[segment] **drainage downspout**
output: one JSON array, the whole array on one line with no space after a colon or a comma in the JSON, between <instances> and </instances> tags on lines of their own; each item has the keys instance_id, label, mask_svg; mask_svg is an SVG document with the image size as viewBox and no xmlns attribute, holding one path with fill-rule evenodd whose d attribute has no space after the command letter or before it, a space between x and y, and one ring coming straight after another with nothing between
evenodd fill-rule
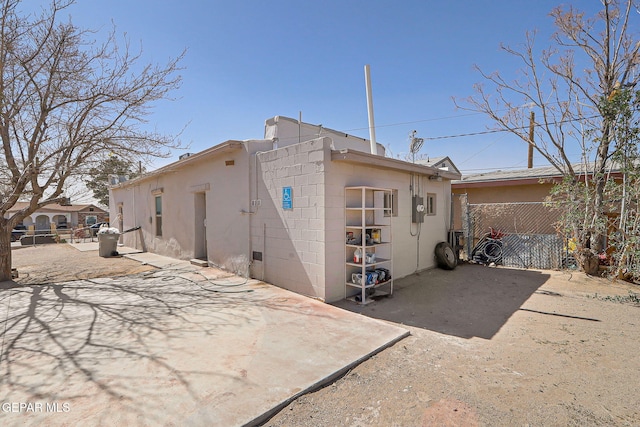
<instances>
[{"instance_id":1,"label":"drainage downspout","mask_svg":"<svg viewBox=\"0 0 640 427\"><path fill-rule=\"evenodd\" d=\"M261 201L259 197L258 160L258 156L266 152L267 151L256 151L254 154L254 180L252 180L251 171L249 166L249 207L250 205L249 211L242 210L240 214L249 214L249 268L253 263L253 259L252 216L257 213L261 205ZM265 252L266 244L266 223L263 224L262 273L261 271L262 279L264 282L265 272L265 262L266 256ZM255 185L255 199L252 199L252 188L251 190L252 181L254 181ZM251 210L251 201L256 200L255 210ZM272 141L272 150L276 149L276 137Z\"/></svg>"},{"instance_id":2,"label":"drainage downspout","mask_svg":"<svg viewBox=\"0 0 640 427\"><path fill-rule=\"evenodd\" d=\"M417 236L416 265L416 272L419 271L420 249L420 243L421 227L422 223L418 222L417 225L418 229L417 232ZM421 176L419 175L417 176L418 186L418 195L421 188Z\"/></svg>"},{"instance_id":3,"label":"drainage downspout","mask_svg":"<svg viewBox=\"0 0 640 427\"><path fill-rule=\"evenodd\" d=\"M416 260L416 267L415 272L418 272L419 268L419 250L420 244L421 224L419 221L416 225L417 229L415 233L412 230L412 223L410 223L410 235L413 237L417 237ZM411 199L413 202L413 197L420 194L420 184L416 185L416 181L417 183L421 179L420 175L416 176L411 172L410 179L410 189Z\"/></svg>"},{"instance_id":4,"label":"drainage downspout","mask_svg":"<svg viewBox=\"0 0 640 427\"><path fill-rule=\"evenodd\" d=\"M249 202L249 211L241 210L241 214L248 214L248 250L248 274L251 278L251 267L253 264L253 255L252 220L252 216L257 213L259 207L256 201L256 205L252 207L253 201L258 199L258 155L263 152L257 150L254 154L254 164L255 192L256 196L255 199L252 198L253 194L252 185L252 169L250 166L250 154L249 157L248 178ZM255 207L255 211L251 208ZM248 142L246 146L248 149Z\"/></svg>"}]
</instances>

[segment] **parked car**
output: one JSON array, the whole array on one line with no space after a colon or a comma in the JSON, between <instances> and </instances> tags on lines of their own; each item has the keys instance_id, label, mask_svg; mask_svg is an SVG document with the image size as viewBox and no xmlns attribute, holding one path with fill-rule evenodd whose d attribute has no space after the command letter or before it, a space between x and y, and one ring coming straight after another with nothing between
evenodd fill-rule
<instances>
[{"instance_id":1,"label":"parked car","mask_svg":"<svg viewBox=\"0 0 640 427\"><path fill-rule=\"evenodd\" d=\"M27 228L27 227L21 224L18 224L11 232L11 242L14 242L18 240L24 235L26 234Z\"/></svg>"},{"instance_id":2,"label":"parked car","mask_svg":"<svg viewBox=\"0 0 640 427\"><path fill-rule=\"evenodd\" d=\"M89 228L91 235L92 236L96 236L99 229L104 226L105 227L109 227L109 223L107 222L100 222L92 225Z\"/></svg>"}]
</instances>

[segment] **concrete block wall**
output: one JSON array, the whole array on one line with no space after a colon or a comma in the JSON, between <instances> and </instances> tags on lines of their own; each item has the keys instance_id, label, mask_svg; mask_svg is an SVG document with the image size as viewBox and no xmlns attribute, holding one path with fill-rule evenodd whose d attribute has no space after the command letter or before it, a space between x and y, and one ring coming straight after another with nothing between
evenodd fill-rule
<instances>
[{"instance_id":1,"label":"concrete block wall","mask_svg":"<svg viewBox=\"0 0 640 427\"><path fill-rule=\"evenodd\" d=\"M261 252L262 260L253 259L252 276L296 292L325 300L325 203L324 199L325 163L330 152L331 138L320 138L314 140L288 146L257 155L258 167L258 186L256 196L260 201L260 206L252 218L251 236L252 252ZM292 209L283 209L283 187L292 187Z\"/></svg>"},{"instance_id":2,"label":"concrete block wall","mask_svg":"<svg viewBox=\"0 0 640 427\"><path fill-rule=\"evenodd\" d=\"M265 121L265 139L270 139L275 138L280 148L298 143L325 137L331 138L332 144L332 149L337 150L346 148L370 153L370 144L369 140L351 135L338 131L325 128L321 125L315 125L303 122L301 123L294 119L282 116L276 116ZM377 155L384 156L386 151L384 145L377 143Z\"/></svg>"}]
</instances>

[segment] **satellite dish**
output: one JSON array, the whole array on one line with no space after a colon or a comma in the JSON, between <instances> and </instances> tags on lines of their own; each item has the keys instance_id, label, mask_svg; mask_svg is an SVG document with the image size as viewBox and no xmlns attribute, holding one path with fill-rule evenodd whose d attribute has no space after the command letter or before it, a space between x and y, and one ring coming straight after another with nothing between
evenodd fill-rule
<instances>
[{"instance_id":1,"label":"satellite dish","mask_svg":"<svg viewBox=\"0 0 640 427\"><path fill-rule=\"evenodd\" d=\"M410 146L409 148L412 155L413 161L414 164L415 162L415 154L421 149L425 139L416 137L417 131L415 130L410 133Z\"/></svg>"}]
</instances>

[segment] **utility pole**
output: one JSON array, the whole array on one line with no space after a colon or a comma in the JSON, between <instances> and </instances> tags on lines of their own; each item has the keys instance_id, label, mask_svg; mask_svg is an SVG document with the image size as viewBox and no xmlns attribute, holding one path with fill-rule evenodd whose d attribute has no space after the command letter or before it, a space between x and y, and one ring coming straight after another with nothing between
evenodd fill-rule
<instances>
[{"instance_id":1,"label":"utility pole","mask_svg":"<svg viewBox=\"0 0 640 427\"><path fill-rule=\"evenodd\" d=\"M528 169L533 168L533 164L534 142L534 129L535 115L534 111L531 111L530 114L529 140L528 155Z\"/></svg>"}]
</instances>

